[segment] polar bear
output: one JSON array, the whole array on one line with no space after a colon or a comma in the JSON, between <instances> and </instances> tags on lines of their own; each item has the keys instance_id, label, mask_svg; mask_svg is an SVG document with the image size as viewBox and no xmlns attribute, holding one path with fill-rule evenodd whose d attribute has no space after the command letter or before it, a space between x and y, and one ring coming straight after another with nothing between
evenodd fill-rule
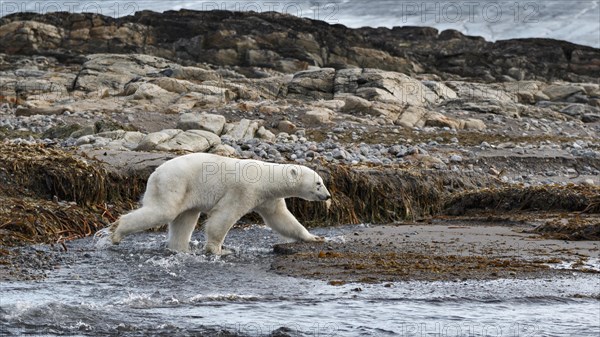
<instances>
[{"instance_id":1,"label":"polar bear","mask_svg":"<svg viewBox=\"0 0 600 337\"><path fill-rule=\"evenodd\" d=\"M175 158L160 165L149 177L142 201L142 207L120 217L111 227L111 241L117 245L126 235L169 223L168 248L177 251L188 251L190 239L201 212L207 213L208 217L205 227L206 237L205 251L210 254L220 255L224 253L222 246L225 237L232 226L245 214L254 211L260 215L268 226L286 237L303 241L322 241L323 238L310 234L286 207L284 198L297 197L311 201L324 201L330 199L331 195L319 175L308 167L298 165L270 163L256 160L244 160L203 153L194 153Z\"/></svg>"}]
</instances>

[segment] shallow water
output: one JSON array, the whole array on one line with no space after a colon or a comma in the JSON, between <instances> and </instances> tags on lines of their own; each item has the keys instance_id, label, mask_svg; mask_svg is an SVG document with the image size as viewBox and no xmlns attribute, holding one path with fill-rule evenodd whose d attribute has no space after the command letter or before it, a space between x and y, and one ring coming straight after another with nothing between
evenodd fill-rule
<instances>
[{"instance_id":1,"label":"shallow water","mask_svg":"<svg viewBox=\"0 0 600 337\"><path fill-rule=\"evenodd\" d=\"M600 332L600 282L596 274L581 274L553 279L449 282L399 282L391 286L354 284L330 286L326 282L300 279L278 275L269 270L273 257L270 247L280 239L267 228L255 226L247 229L233 229L225 244L236 250L236 254L218 259L203 256L199 251L203 239L200 233L196 233L197 246L192 254L172 254L164 248L165 233L146 233L132 236L116 247L104 247L98 239L88 238L69 243L68 259L72 262L49 273L45 280L32 282L5 282L0 284L0 335L73 336L173 336L226 335L265 336L272 334L300 336L598 336ZM317 229L317 233L342 240L345 233L356 228Z\"/></svg>"}]
</instances>

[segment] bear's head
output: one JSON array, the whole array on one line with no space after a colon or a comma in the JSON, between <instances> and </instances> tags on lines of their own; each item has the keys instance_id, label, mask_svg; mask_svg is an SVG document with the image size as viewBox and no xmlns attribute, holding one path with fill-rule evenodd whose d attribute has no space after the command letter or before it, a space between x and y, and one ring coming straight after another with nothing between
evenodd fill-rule
<instances>
[{"instance_id":1,"label":"bear's head","mask_svg":"<svg viewBox=\"0 0 600 337\"><path fill-rule=\"evenodd\" d=\"M296 196L309 201L325 201L331 199L331 194L327 189L321 177L313 170L307 167L299 165L294 165L288 170L291 180L295 182L295 192Z\"/></svg>"}]
</instances>

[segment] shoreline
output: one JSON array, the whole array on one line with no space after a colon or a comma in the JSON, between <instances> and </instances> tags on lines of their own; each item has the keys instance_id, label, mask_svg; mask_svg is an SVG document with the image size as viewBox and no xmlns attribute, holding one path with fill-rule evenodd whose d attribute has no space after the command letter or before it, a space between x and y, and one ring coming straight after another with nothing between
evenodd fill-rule
<instances>
[{"instance_id":1,"label":"shoreline","mask_svg":"<svg viewBox=\"0 0 600 337\"><path fill-rule=\"evenodd\" d=\"M542 217L564 218L564 214L551 216L547 214L518 214L512 218L504 216L479 216L434 218L426 222L398 223L379 225L349 225L338 227L314 228L310 231L334 230L338 235L327 237L325 243L281 243L273 245L271 272L298 278L322 280L333 286L348 284L381 284L388 286L395 282L424 281L424 282L511 279L543 279L585 273L600 274L600 241L582 240L576 241L553 238L552 234L537 231L536 221L543 223ZM0 281L33 281L45 278L50 271L57 268L68 268L73 257L67 254L69 242L62 245L28 245L4 249L0 266ZM233 230L243 230L246 225L236 225ZM599 221L600 217L592 216L588 220ZM193 251L193 255L203 254L198 251Z\"/></svg>"},{"instance_id":2,"label":"shoreline","mask_svg":"<svg viewBox=\"0 0 600 337\"><path fill-rule=\"evenodd\" d=\"M450 219L434 219L432 224L406 223L365 227L347 234L342 243L331 241L321 244L292 243L276 245L274 250L277 255L272 267L275 272L285 275L323 280L332 285L340 285L348 283L385 283L403 281L448 281L526 278L544 278L558 276L568 273L600 273L600 253L598 241L569 241L546 238L538 233L526 232L536 228L530 224L512 220L489 220L484 218Z\"/></svg>"}]
</instances>

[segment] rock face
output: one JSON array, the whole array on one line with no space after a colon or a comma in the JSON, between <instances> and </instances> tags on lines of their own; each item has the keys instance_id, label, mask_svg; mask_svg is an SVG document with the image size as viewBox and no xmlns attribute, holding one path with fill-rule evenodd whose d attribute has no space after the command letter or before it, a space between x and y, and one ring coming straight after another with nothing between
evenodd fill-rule
<instances>
[{"instance_id":1,"label":"rock face","mask_svg":"<svg viewBox=\"0 0 600 337\"><path fill-rule=\"evenodd\" d=\"M424 73L435 73L449 80L455 75L487 81L514 80L561 80L591 82L600 76L600 50L593 48L549 39L525 39L490 42L449 30L440 33L436 29L423 27L366 28L350 29L341 25L329 25L323 22L276 13L214 11L204 12L181 10L162 13L143 11L119 19L93 14L54 13L45 15L29 13L19 13L0 18L0 49L9 54L38 55L52 55L63 61L77 61L80 54L102 53L145 54L166 58L223 65L271 68L282 72L293 73L315 66L375 68L409 74ZM211 75L200 72L188 72L182 67L172 73L209 81ZM316 82L315 92L331 93Z\"/></svg>"},{"instance_id":2,"label":"rock face","mask_svg":"<svg viewBox=\"0 0 600 337\"><path fill-rule=\"evenodd\" d=\"M288 97L295 98L299 97L300 98L312 97L316 100L321 99L333 99L333 88L334 80L336 73L334 68L324 68L316 70L306 71L296 73L288 86Z\"/></svg>"},{"instance_id":3,"label":"rock face","mask_svg":"<svg viewBox=\"0 0 600 337\"><path fill-rule=\"evenodd\" d=\"M478 149L509 151L526 156L533 148L552 153L562 146L565 154L596 159L598 124L600 120L600 85L588 81L595 73L597 50L553 41L520 40L513 49L508 42L491 43L457 34L438 33L428 28L352 29L276 14L180 11L161 14L145 12L126 18L114 19L88 14L52 15L18 14L0 20L0 79L0 139L14 138L16 143L41 143L95 150L189 152L209 152L244 158L305 163L316 160L353 165L413 164L428 168L460 170L457 165L468 165ZM561 47L571 58L565 62L553 48ZM465 142L476 151L462 151ZM594 168L594 164L585 162L578 166ZM515 66L515 57L524 67Z\"/></svg>"}]
</instances>

